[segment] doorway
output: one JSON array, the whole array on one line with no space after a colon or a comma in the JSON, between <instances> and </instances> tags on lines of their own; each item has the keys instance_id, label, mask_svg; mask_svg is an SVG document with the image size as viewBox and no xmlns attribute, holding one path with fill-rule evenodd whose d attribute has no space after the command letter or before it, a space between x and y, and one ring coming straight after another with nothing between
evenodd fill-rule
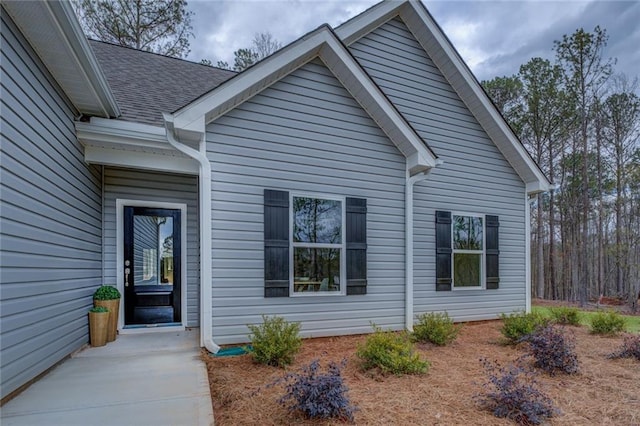
<instances>
[{"instance_id":1,"label":"doorway","mask_svg":"<svg viewBox=\"0 0 640 426\"><path fill-rule=\"evenodd\" d=\"M123 205L123 244L124 326L178 325L182 323L182 228L182 215L180 209L159 208Z\"/></svg>"}]
</instances>

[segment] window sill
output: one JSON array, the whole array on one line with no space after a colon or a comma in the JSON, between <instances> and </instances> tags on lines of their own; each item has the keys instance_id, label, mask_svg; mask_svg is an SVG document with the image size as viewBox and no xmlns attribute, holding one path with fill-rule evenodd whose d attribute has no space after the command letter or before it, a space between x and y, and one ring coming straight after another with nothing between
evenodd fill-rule
<instances>
[{"instance_id":1,"label":"window sill","mask_svg":"<svg viewBox=\"0 0 640 426\"><path fill-rule=\"evenodd\" d=\"M326 296L331 297L342 296L346 296L346 294L342 292L296 292L290 294L290 297L296 297L294 298L303 297L319 297Z\"/></svg>"},{"instance_id":2,"label":"window sill","mask_svg":"<svg viewBox=\"0 0 640 426\"><path fill-rule=\"evenodd\" d=\"M464 287L457 287L453 286L452 289L454 291L465 291L480 290L484 290L487 289L483 286L478 286L470 287L471 286Z\"/></svg>"}]
</instances>

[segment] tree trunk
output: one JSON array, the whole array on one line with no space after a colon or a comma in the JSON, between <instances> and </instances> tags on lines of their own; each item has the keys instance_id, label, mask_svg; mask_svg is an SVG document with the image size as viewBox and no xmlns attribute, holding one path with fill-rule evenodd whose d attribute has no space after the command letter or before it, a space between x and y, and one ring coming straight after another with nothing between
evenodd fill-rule
<instances>
[{"instance_id":1,"label":"tree trunk","mask_svg":"<svg viewBox=\"0 0 640 426\"><path fill-rule=\"evenodd\" d=\"M589 218L589 209L590 205L589 194L588 156L588 149L586 105L582 106L582 132L581 136L582 152L583 157L581 170L582 184L582 233L579 247L581 247L580 254L581 260L580 269L581 275L578 283L579 287L579 298L580 306L585 306L587 301L587 291L589 283L588 263L588 246L589 234L588 230Z\"/></svg>"},{"instance_id":2,"label":"tree trunk","mask_svg":"<svg viewBox=\"0 0 640 426\"><path fill-rule=\"evenodd\" d=\"M623 165L623 154L621 144L616 143L616 199L615 204L616 226L615 232L616 238L615 256L616 276L616 290L617 294L621 294L623 285L622 256L623 256L622 249L622 234L623 230L622 217L623 187L622 183Z\"/></svg>"}]
</instances>

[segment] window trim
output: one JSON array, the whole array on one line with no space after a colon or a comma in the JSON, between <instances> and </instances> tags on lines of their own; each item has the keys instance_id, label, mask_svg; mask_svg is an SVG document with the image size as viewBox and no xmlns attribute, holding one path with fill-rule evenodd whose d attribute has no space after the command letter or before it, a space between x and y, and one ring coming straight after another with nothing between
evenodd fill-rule
<instances>
[{"instance_id":1,"label":"window trim","mask_svg":"<svg viewBox=\"0 0 640 426\"><path fill-rule=\"evenodd\" d=\"M346 279L346 197L320 193L301 192L289 191L289 293L290 297L311 297L334 296L345 296L347 284ZM293 238L294 203L293 202L294 197L301 198L308 198L337 201L341 203L341 244L321 243L308 243L300 242L294 243ZM340 248L340 291L335 291L301 292L296 292L294 288L294 254L295 248Z\"/></svg>"},{"instance_id":2,"label":"window trim","mask_svg":"<svg viewBox=\"0 0 640 426\"><path fill-rule=\"evenodd\" d=\"M451 291L461 291L482 290L486 289L486 218L486 214L451 211ZM453 228L456 216L463 217L478 217L482 219L483 229L482 250L455 249ZM480 285L476 286L455 286L455 253L466 254L481 254L480 265Z\"/></svg>"}]
</instances>

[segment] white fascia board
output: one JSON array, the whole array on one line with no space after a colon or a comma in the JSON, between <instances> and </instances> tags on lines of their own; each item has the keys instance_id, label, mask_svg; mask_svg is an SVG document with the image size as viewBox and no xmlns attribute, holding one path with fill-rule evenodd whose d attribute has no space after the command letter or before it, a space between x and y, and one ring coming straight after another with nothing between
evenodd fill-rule
<instances>
[{"instance_id":1,"label":"white fascia board","mask_svg":"<svg viewBox=\"0 0 640 426\"><path fill-rule=\"evenodd\" d=\"M239 74L188 105L173 113L173 123L176 129L182 129L190 131L205 131L201 126L205 125L239 104L285 76L318 55L318 50L330 31L326 27L322 27L297 41Z\"/></svg>"},{"instance_id":2,"label":"white fascia board","mask_svg":"<svg viewBox=\"0 0 640 426\"><path fill-rule=\"evenodd\" d=\"M167 140L165 128L137 123L93 117L90 122L75 122L77 138L84 146L85 161L89 163L177 173L198 174L199 164L174 148Z\"/></svg>"},{"instance_id":3,"label":"white fascia board","mask_svg":"<svg viewBox=\"0 0 640 426\"><path fill-rule=\"evenodd\" d=\"M341 42L332 36L328 38L320 50L320 57L353 96L387 135L407 159L417 153L416 157L421 167L430 168L436 166L436 158L428 149L423 141L411 127L374 82L368 76Z\"/></svg>"},{"instance_id":4,"label":"white fascia board","mask_svg":"<svg viewBox=\"0 0 640 426\"><path fill-rule=\"evenodd\" d=\"M62 28L67 40L74 52L79 52L78 59L86 77L89 81L91 87L106 111L107 117L117 117L121 115L118 105L100 65L92 50L70 2L62 1L58 2L46 2Z\"/></svg>"},{"instance_id":5,"label":"white fascia board","mask_svg":"<svg viewBox=\"0 0 640 426\"><path fill-rule=\"evenodd\" d=\"M504 120L449 40L423 5L413 0L396 1L386 0L368 10L337 28L336 33L346 44L350 45L396 16L400 17L447 79L454 89L469 108L502 153L513 152L504 156L528 187L532 189L532 193L550 190L551 184Z\"/></svg>"},{"instance_id":6,"label":"white fascia board","mask_svg":"<svg viewBox=\"0 0 640 426\"><path fill-rule=\"evenodd\" d=\"M70 2L26 1L3 2L3 6L49 70L79 112L106 117L116 117L120 115L120 111L104 75L76 17Z\"/></svg>"},{"instance_id":7,"label":"white fascia board","mask_svg":"<svg viewBox=\"0 0 640 426\"><path fill-rule=\"evenodd\" d=\"M100 145L107 144L115 146L121 146L126 149L128 147L156 149L172 151L178 152L166 141L165 129L161 127L137 123L97 118L93 116L89 122L75 122L76 134L80 142L86 145Z\"/></svg>"},{"instance_id":8,"label":"white fascia board","mask_svg":"<svg viewBox=\"0 0 640 426\"><path fill-rule=\"evenodd\" d=\"M382 1L369 9L342 24L335 29L337 36L348 46L381 25L385 23L399 14L399 9L403 6L403 1Z\"/></svg>"},{"instance_id":9,"label":"white fascia board","mask_svg":"<svg viewBox=\"0 0 640 426\"><path fill-rule=\"evenodd\" d=\"M489 135L501 152L505 153L512 150L517 155L513 159L510 154L504 156L527 185L536 184L542 191L550 190L551 184L534 161L508 125L450 41L423 5L412 1L406 1L400 11L400 17L418 40L464 102ZM444 54L438 55L431 51L428 46L437 46ZM438 44L429 43L428 37L436 40Z\"/></svg>"},{"instance_id":10,"label":"white fascia board","mask_svg":"<svg viewBox=\"0 0 640 426\"><path fill-rule=\"evenodd\" d=\"M258 93L315 57L319 57L388 136L406 158L415 154L421 170L436 166L436 157L430 151L422 140L360 66L350 53L329 28L323 26L271 57L238 75L231 80L166 119L172 123L173 131L179 138L191 134L195 135L204 133L206 124Z\"/></svg>"},{"instance_id":11,"label":"white fascia board","mask_svg":"<svg viewBox=\"0 0 640 426\"><path fill-rule=\"evenodd\" d=\"M540 181L534 181L526 183L526 193L529 195L534 195L538 193L545 192L547 192L553 189L554 185L550 184L546 185L542 185Z\"/></svg>"}]
</instances>

